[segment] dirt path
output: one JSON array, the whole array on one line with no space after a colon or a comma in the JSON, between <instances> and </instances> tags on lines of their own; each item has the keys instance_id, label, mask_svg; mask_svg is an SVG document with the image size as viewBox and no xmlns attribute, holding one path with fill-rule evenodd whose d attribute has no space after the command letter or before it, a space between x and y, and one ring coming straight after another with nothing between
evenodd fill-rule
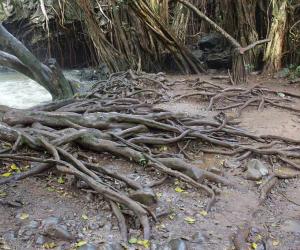
<instances>
[{"instance_id":1,"label":"dirt path","mask_svg":"<svg viewBox=\"0 0 300 250\"><path fill-rule=\"evenodd\" d=\"M254 237L252 249L273 249L300 250L300 184L299 179L280 180L264 203L259 206L259 194L258 187L262 181L250 181L243 178L244 165L235 169L226 168L223 163L230 158L219 155L198 154L194 156L193 164L199 167L218 172L242 185L240 189L223 187L216 187L220 192L216 203L207 215L204 211L205 203L204 194L186 184L171 180L165 185L154 188L158 201L153 211L159 215L157 223L152 226L153 237L151 241L151 249L227 250L232 249L232 237L237 231L239 227L250 221ZM49 247L55 249L71 249L75 247L76 242L86 241L94 245L85 245L78 249L124 249L116 243L120 240L117 220L113 215L107 202L87 190L83 191L71 185L72 180L66 180L62 183L58 183L59 176L49 175L47 183L38 176L21 181L16 184L0 188L0 195L7 200L14 201L14 204L0 205L0 249L43 249ZM278 135L300 140L300 117L292 113L280 109L267 107L261 112L250 107L245 110L240 118L240 127L261 134ZM192 115L202 115L208 103L198 98L189 98L181 101L165 103L158 106L174 112L183 112ZM108 154L102 154L100 161L111 164L124 173L136 173L129 177L146 183L153 173L143 171L138 167L120 159L111 158ZM68 231L75 238L70 241L52 239L41 236L44 229L45 219L51 217L59 218ZM300 86L288 86L278 83L271 85L271 80L257 79L253 77L252 82L264 81L263 86L273 87L277 91L287 91L300 93ZM129 239L139 238L140 230L130 230ZM184 93L185 86L177 85L175 92ZM268 168L272 168L265 159L260 159ZM143 249L132 243L132 249ZM213 116L216 112L208 113ZM138 222L134 227L139 228Z\"/></svg>"}]
</instances>

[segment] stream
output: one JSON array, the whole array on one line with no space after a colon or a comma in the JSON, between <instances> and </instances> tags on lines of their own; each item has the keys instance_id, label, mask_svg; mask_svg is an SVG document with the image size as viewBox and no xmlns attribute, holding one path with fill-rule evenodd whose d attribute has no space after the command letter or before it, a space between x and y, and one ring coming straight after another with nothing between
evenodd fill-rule
<instances>
[{"instance_id":1,"label":"stream","mask_svg":"<svg viewBox=\"0 0 300 250\"><path fill-rule=\"evenodd\" d=\"M46 89L41 86L34 81L23 75L17 72L11 71L3 71L2 72L0 68L0 105L5 105L13 108L24 109L32 107L36 105L51 101L51 96ZM78 81L78 77L76 77L76 73L78 76L78 70L73 70L69 71L64 71L64 73L67 77Z\"/></svg>"}]
</instances>

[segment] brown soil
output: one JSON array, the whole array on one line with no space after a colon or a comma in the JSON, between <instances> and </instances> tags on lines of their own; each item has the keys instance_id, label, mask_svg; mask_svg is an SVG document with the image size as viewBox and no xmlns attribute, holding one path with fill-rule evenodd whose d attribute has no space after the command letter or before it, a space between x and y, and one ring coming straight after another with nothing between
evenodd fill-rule
<instances>
[{"instance_id":1,"label":"brown soil","mask_svg":"<svg viewBox=\"0 0 300 250\"><path fill-rule=\"evenodd\" d=\"M228 169L223 166L223 161L229 158L219 155L205 155L192 155L196 158L194 164L202 168L209 169L213 168L241 184L240 190L231 188L221 187L216 203L206 216L203 212L206 198L204 194L186 184L170 180L167 184L154 188L159 200L153 211L166 212L166 216L161 216L156 223L152 224L152 239L153 249L163 249L163 245L175 238L185 238L188 242L196 232L201 232L208 238L204 244L189 244L188 249L198 249L217 250L232 249L232 236L237 232L238 228L248 222L257 229L268 249L300 250L300 179L280 180L267 199L263 204L259 206L259 196L258 187L260 183L246 180L242 177L243 167L236 169ZM5 199L22 202L19 208L0 204L0 249L8 246L12 249L44 249L36 244L35 234L25 237L20 232L20 228L33 220L40 221L50 216L60 217L69 230L77 238L72 242L66 242L54 240L47 240L56 243L58 249L71 249L75 241L84 240L98 245L100 249L109 249L106 243L117 242L120 238L117 220L113 215L107 202L100 197L76 188L71 185L71 179L62 184L57 183L57 177L53 173L46 180L45 176L34 177L20 181L16 184L1 187L0 191L7 194ZM240 119L242 128L261 134L270 134L284 136L300 140L300 118L296 114L280 109L267 107L261 113L253 108L247 108L243 113ZM175 103L171 102L158 105L175 112L183 112L193 115L202 115L207 103L198 98L189 98ZM144 182L148 181L153 173L145 171L121 159L112 158L106 154L102 154L100 161L106 163L110 163L124 173L135 172L134 176L129 176ZM288 91L300 94L300 86L290 85L278 82L278 80L253 77L249 80L254 83L265 82L261 85L281 91ZM139 237L140 230L130 230L129 237ZM175 92L183 93L185 86L177 85ZM22 220L18 218L21 213L29 214L29 218ZM190 224L185 220L188 216L195 219L195 223ZM182 193L174 191L177 186L187 191ZM199 77L209 79L209 75ZM88 215L85 219L81 215ZM269 168L272 167L265 161ZM138 224L132 227L138 228Z\"/></svg>"}]
</instances>

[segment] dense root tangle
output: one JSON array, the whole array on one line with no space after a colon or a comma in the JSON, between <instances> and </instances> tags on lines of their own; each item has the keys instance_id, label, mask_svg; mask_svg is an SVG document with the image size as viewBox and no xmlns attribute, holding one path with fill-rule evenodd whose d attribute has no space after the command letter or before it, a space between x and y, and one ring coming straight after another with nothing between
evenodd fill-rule
<instances>
[{"instance_id":1,"label":"dense root tangle","mask_svg":"<svg viewBox=\"0 0 300 250\"><path fill-rule=\"evenodd\" d=\"M115 171L109 166L105 166L89 161L88 153L100 154L106 152L126 159L139 165L146 170L151 168L168 176L177 178L204 192L209 197L205 199L207 211L213 206L216 199L215 192L207 182L218 183L236 188L238 185L229 179L194 166L185 159L187 146L190 141L199 143L199 151L229 155L241 159L251 155L270 155L288 163L294 168L298 168L291 158L300 158L296 145L300 142L277 137L275 144L271 136L258 136L238 128L221 113L213 118L203 116L191 117L166 111L155 107L153 103L166 100L171 98L167 90L174 84L166 80L163 74L140 74L131 71L113 74L108 80L99 82L90 92L73 99L51 103L27 110L3 109L3 116L0 125L0 141L13 144L12 148L1 148L0 161L24 161L37 162L41 164L25 172L0 180L0 185L16 181L45 171L54 168L59 172L74 176L82 180L92 189L106 198L110 203L111 207L119 222L122 238L127 240L127 229L122 211L122 206L130 209L139 220L143 230L145 239L149 239L151 234L149 217L156 218L147 205L140 203L123 190L119 189L106 181L107 177L124 182L129 189L142 192L155 185L163 184L164 179L148 184L143 184ZM158 145L169 145L170 152L158 152L153 149ZM39 152L40 157L30 154L27 150ZM216 103L211 101L210 108ZM217 89L221 93L227 91Z\"/></svg>"}]
</instances>

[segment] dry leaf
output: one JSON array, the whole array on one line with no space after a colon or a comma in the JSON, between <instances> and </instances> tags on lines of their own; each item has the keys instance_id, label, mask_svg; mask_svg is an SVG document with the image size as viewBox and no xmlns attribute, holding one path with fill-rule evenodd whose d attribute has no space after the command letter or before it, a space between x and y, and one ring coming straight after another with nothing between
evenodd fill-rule
<instances>
[{"instance_id":1,"label":"dry leaf","mask_svg":"<svg viewBox=\"0 0 300 250\"><path fill-rule=\"evenodd\" d=\"M56 244L53 242L48 242L50 243L45 243L43 244L43 248L48 249L52 249L56 247Z\"/></svg>"},{"instance_id":2,"label":"dry leaf","mask_svg":"<svg viewBox=\"0 0 300 250\"><path fill-rule=\"evenodd\" d=\"M87 244L87 241L83 240L78 241L75 245L75 247L79 247L83 246Z\"/></svg>"},{"instance_id":3,"label":"dry leaf","mask_svg":"<svg viewBox=\"0 0 300 250\"><path fill-rule=\"evenodd\" d=\"M196 220L192 217L187 217L184 219L187 223L191 224L194 224Z\"/></svg>"},{"instance_id":4,"label":"dry leaf","mask_svg":"<svg viewBox=\"0 0 300 250\"><path fill-rule=\"evenodd\" d=\"M7 172L0 175L3 177L8 177L12 175L12 173L11 172Z\"/></svg>"},{"instance_id":5,"label":"dry leaf","mask_svg":"<svg viewBox=\"0 0 300 250\"><path fill-rule=\"evenodd\" d=\"M175 191L179 193L182 193L186 190L181 189L183 188L177 187L176 186Z\"/></svg>"},{"instance_id":6,"label":"dry leaf","mask_svg":"<svg viewBox=\"0 0 300 250\"><path fill-rule=\"evenodd\" d=\"M21 213L19 218L22 220L24 220L28 218L29 218L29 214L25 213Z\"/></svg>"},{"instance_id":7,"label":"dry leaf","mask_svg":"<svg viewBox=\"0 0 300 250\"><path fill-rule=\"evenodd\" d=\"M82 214L81 218L84 220L88 220L89 219L87 215L86 214Z\"/></svg>"},{"instance_id":8,"label":"dry leaf","mask_svg":"<svg viewBox=\"0 0 300 250\"><path fill-rule=\"evenodd\" d=\"M208 214L207 211L203 210L201 212L200 210L200 215L205 216L209 215Z\"/></svg>"}]
</instances>

